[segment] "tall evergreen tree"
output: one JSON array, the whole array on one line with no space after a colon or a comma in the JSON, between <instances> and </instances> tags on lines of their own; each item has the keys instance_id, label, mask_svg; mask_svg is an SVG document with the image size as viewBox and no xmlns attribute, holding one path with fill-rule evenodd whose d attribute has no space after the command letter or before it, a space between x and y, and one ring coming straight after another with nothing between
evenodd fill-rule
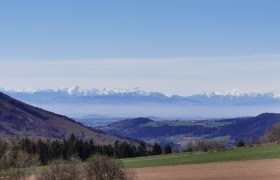
<instances>
[{"instance_id":1,"label":"tall evergreen tree","mask_svg":"<svg viewBox=\"0 0 280 180\"><path fill-rule=\"evenodd\" d=\"M162 154L162 150L161 146L157 143L155 143L152 149L152 155L158 155Z\"/></svg>"}]
</instances>

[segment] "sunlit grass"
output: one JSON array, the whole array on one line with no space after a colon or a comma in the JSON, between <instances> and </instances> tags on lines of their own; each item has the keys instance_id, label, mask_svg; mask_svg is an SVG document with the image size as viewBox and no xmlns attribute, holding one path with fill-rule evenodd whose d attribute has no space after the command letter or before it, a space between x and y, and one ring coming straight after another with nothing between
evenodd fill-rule
<instances>
[{"instance_id":1,"label":"sunlit grass","mask_svg":"<svg viewBox=\"0 0 280 180\"><path fill-rule=\"evenodd\" d=\"M229 150L210 152L186 153L184 153L165 155L153 156L133 158L123 159L124 166L129 168L140 167L160 166L165 165L191 164L201 163L216 162L235 161L248 160L267 159L280 158L280 145L270 145L266 146L260 146L252 147L240 148Z\"/></svg>"}]
</instances>

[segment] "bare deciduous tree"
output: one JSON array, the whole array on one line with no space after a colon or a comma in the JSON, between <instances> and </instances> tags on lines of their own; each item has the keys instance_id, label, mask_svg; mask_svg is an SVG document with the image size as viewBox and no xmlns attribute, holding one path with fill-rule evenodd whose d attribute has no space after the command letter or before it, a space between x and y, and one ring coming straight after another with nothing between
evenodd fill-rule
<instances>
[{"instance_id":1,"label":"bare deciduous tree","mask_svg":"<svg viewBox=\"0 0 280 180\"><path fill-rule=\"evenodd\" d=\"M187 145L186 150L190 152L195 151L205 151L205 152L209 151L222 149L224 148L223 144L216 141L208 141L201 139L194 139L196 140L192 140L188 141Z\"/></svg>"},{"instance_id":2,"label":"bare deciduous tree","mask_svg":"<svg viewBox=\"0 0 280 180\"><path fill-rule=\"evenodd\" d=\"M271 129L267 130L265 134L259 139L260 143L279 143L280 141L280 123L278 123L274 125Z\"/></svg>"},{"instance_id":3,"label":"bare deciduous tree","mask_svg":"<svg viewBox=\"0 0 280 180\"><path fill-rule=\"evenodd\" d=\"M7 150L1 159L1 166L5 172L1 175L4 176L4 179L18 180L25 179L29 174L28 168L32 166L34 166L38 164L39 160L38 156L29 154L21 150L14 152L12 151L14 150Z\"/></svg>"},{"instance_id":4,"label":"bare deciduous tree","mask_svg":"<svg viewBox=\"0 0 280 180\"><path fill-rule=\"evenodd\" d=\"M112 159L106 156L98 155L93 155L87 162L85 168L84 167L85 171L86 180L127 180L134 179L135 177L134 173L124 168L122 163L120 160Z\"/></svg>"},{"instance_id":5,"label":"bare deciduous tree","mask_svg":"<svg viewBox=\"0 0 280 180\"><path fill-rule=\"evenodd\" d=\"M81 180L83 179L82 174L82 169L80 165L81 164L80 159L72 157L74 158L69 158L71 159L67 161L59 160L53 161L48 168L45 173L44 173L37 177L37 179L42 180Z\"/></svg>"}]
</instances>

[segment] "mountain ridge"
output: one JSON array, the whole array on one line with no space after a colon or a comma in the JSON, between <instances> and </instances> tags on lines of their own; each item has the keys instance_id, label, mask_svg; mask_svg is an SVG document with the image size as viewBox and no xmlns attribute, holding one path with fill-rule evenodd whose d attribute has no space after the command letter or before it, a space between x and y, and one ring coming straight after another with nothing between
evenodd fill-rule
<instances>
[{"instance_id":1,"label":"mountain ridge","mask_svg":"<svg viewBox=\"0 0 280 180\"><path fill-rule=\"evenodd\" d=\"M139 122L139 118L135 119L128 119L110 124L106 126L99 128L110 134L121 134L127 137L139 139L144 141L149 142L157 141L161 143L166 144L182 143L182 141L187 142L187 139L191 139L200 138L211 140L212 139L216 140L219 139L227 144L232 145L236 144L240 139L247 141L249 136L252 136L253 140L256 142L260 136L261 136L270 128L275 124L280 122L280 113L264 113L254 117L245 117L216 120L183 121L174 120L164 121L154 121L148 118L142 118Z\"/></svg>"},{"instance_id":2,"label":"mountain ridge","mask_svg":"<svg viewBox=\"0 0 280 180\"><path fill-rule=\"evenodd\" d=\"M96 143L103 144L113 144L117 140L123 140L116 137L106 134L102 131L89 127L87 127L65 116L50 112L37 107L32 106L17 100L1 92L0 93L0 132L2 135L10 137L15 136L20 136L24 135L32 138L59 139L68 138L73 132L78 138L85 139L93 139Z\"/></svg>"},{"instance_id":3,"label":"mountain ridge","mask_svg":"<svg viewBox=\"0 0 280 180\"><path fill-rule=\"evenodd\" d=\"M157 117L163 119L170 118L177 119L190 119L194 118L198 120L200 119L227 118L241 116L254 116L263 112L273 112L280 113L280 95L277 93L245 93L238 91L229 91L225 93L217 93L217 92L194 95L185 97L176 95L168 96L161 93L153 92L147 92L140 89L128 90L119 89L115 90L105 89L104 91L95 89L91 90L82 89L77 86L72 88L63 88L55 90L34 90L34 89L15 91L6 89L7 94L26 103L60 114L66 115L80 121L82 119L91 115L105 116L110 117L110 123L112 118L137 117Z\"/></svg>"},{"instance_id":4,"label":"mountain ridge","mask_svg":"<svg viewBox=\"0 0 280 180\"><path fill-rule=\"evenodd\" d=\"M95 89L96 88L88 89L83 89L78 86L74 86L69 88L47 89L25 88L21 89L5 88L0 88L1 91L8 93L21 93L25 94L46 93L62 93L66 94L70 96L98 96L131 94L140 96L161 95L167 97L179 97L183 98L190 97L202 96L209 97L221 96L240 97L248 96L250 97L265 96L273 98L280 99L280 92L258 92L254 91L250 92L245 92L234 89L229 91L225 91L221 92L215 91L200 93L195 93L191 95L178 95L176 94L168 95L164 93L152 91L146 91L140 88L127 89L121 88L117 88L109 89L111 88Z\"/></svg>"}]
</instances>

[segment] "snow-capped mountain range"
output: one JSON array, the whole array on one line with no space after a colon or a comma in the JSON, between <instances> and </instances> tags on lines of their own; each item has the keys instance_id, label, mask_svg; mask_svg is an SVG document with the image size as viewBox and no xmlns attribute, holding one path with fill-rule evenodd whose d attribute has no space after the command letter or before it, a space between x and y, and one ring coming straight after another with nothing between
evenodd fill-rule
<instances>
[{"instance_id":1,"label":"snow-capped mountain range","mask_svg":"<svg viewBox=\"0 0 280 180\"><path fill-rule=\"evenodd\" d=\"M66 94L70 96L102 96L107 95L126 94L132 94L144 96L147 96L152 94L152 92L148 92L143 90L139 88L135 88L131 90L129 90L121 88L112 89L106 88L100 89L102 90L96 89L83 89L77 86L73 86L75 87L66 88L50 89L41 89L27 88L21 89L5 88L1 88L0 91L6 92L9 93L22 93L26 94L45 93L57 93Z\"/></svg>"},{"instance_id":2,"label":"snow-capped mountain range","mask_svg":"<svg viewBox=\"0 0 280 180\"><path fill-rule=\"evenodd\" d=\"M243 92L236 90L221 92L202 93L188 96L172 95L168 95L158 92L148 92L138 88L128 90L120 88L116 89L83 89L76 86L70 88L48 89L35 89L31 88L21 89L0 89L3 92L13 97L22 101L54 112L72 117L109 117L110 119L126 117L155 117L165 119L197 119L220 118L230 117L253 116L266 112L280 113L280 93L270 92L266 93L252 92Z\"/></svg>"},{"instance_id":3,"label":"snow-capped mountain range","mask_svg":"<svg viewBox=\"0 0 280 180\"><path fill-rule=\"evenodd\" d=\"M10 94L34 94L45 93L54 94L54 93L67 95L70 96L104 96L123 95L146 96L154 96L152 95L160 96L158 95L169 97L180 97L184 98L189 97L205 97L209 98L214 97L229 97L233 98L248 97L256 98L257 97L265 97L273 99L280 99L280 93L276 92L265 92L267 93L259 92L243 92L235 89L230 91L218 92L208 92L187 96L171 95L167 95L163 93L157 92L149 92L144 90L140 88L136 88L128 90L129 89L120 88L112 89L108 88L98 89L83 89L78 86L74 86L74 87L65 88L51 89L43 89L25 88L21 89L5 88L0 88L0 91Z\"/></svg>"}]
</instances>

